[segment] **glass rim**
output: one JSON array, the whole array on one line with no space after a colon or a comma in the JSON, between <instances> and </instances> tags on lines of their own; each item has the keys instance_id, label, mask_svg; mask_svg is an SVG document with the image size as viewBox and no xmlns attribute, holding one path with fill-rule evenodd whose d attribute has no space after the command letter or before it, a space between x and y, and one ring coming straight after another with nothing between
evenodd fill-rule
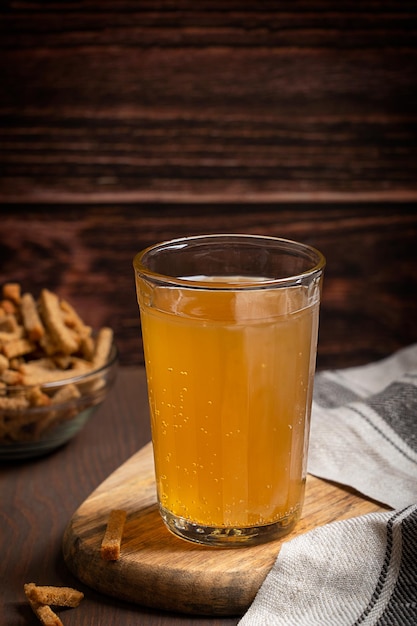
<instances>
[{"instance_id":1,"label":"glass rim","mask_svg":"<svg viewBox=\"0 0 417 626\"><path fill-rule=\"evenodd\" d=\"M136 274L155 283L191 289L232 290L262 289L299 284L307 279L321 274L325 268L326 262L325 256L314 246L295 240L266 235L238 233L218 233L212 234L192 235L164 240L147 246L136 254L133 259L133 266ZM189 244L194 243L226 240L226 239L245 242L266 242L277 249L281 246L283 251L296 252L312 255L312 266L301 272L278 278L266 278L262 281L254 280L249 277L240 277L239 281L231 281L199 280L195 278L179 277L168 274L157 272L148 268L144 263L146 256L157 250L176 250L185 248Z\"/></svg>"}]
</instances>

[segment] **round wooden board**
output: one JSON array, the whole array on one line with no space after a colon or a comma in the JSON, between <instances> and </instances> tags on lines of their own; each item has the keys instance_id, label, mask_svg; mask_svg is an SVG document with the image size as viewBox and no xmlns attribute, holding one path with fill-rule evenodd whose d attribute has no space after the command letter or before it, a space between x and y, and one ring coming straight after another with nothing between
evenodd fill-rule
<instances>
[{"instance_id":1,"label":"round wooden board","mask_svg":"<svg viewBox=\"0 0 417 626\"><path fill-rule=\"evenodd\" d=\"M68 567L83 583L107 595L153 608L199 615L241 615L247 610L278 555L282 543L315 527L331 522L383 509L381 505L367 500L348 490L309 475L307 480L306 497L302 517L294 531L283 539L251 547L222 549L202 546L179 539L166 529L159 514L156 499L152 447L150 442L107 478L76 511L66 529L63 540L63 554ZM127 515L122 542L120 559L110 563L101 558L100 549L110 510L115 508L126 509Z\"/></svg>"}]
</instances>

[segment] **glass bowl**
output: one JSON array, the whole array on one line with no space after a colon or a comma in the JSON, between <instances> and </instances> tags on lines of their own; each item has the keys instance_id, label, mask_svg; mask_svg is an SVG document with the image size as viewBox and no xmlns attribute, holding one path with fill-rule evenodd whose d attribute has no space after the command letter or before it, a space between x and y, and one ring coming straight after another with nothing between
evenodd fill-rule
<instances>
[{"instance_id":1,"label":"glass bowl","mask_svg":"<svg viewBox=\"0 0 417 626\"><path fill-rule=\"evenodd\" d=\"M116 347L113 343L107 363L100 368L78 376L36 386L8 386L0 389L0 461L24 459L43 455L65 444L81 430L92 414L103 401L116 378L118 359ZM24 406L31 394L37 394L42 391L42 399L47 404L39 406Z\"/></svg>"}]
</instances>

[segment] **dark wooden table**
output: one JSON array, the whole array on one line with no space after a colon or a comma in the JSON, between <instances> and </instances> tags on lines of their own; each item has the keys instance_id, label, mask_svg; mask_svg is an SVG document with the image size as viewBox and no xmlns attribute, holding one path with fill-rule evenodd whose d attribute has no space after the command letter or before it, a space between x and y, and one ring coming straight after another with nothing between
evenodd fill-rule
<instances>
[{"instance_id":1,"label":"dark wooden table","mask_svg":"<svg viewBox=\"0 0 417 626\"><path fill-rule=\"evenodd\" d=\"M85 592L85 598L77 609L62 610L60 614L65 626L90 626L94 624L117 625L141 624L145 625L208 624L236 625L237 618L216 619L168 614L119 601L102 595L80 583L69 571L62 556L61 545L65 527L75 511L90 494L103 480L141 447L150 440L145 377L143 368L121 368L116 384L107 399L80 434L64 447L48 456L23 462L0 463L0 494L1 498L0 519L0 573L1 623L8 626L20 626L39 623L26 602L23 590L24 582L72 586Z\"/></svg>"}]
</instances>

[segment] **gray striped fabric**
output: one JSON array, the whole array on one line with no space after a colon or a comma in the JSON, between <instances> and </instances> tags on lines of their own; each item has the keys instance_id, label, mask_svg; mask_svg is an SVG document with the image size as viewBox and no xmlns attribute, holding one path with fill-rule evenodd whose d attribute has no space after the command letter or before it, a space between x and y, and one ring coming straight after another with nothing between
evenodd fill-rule
<instances>
[{"instance_id":1,"label":"gray striped fabric","mask_svg":"<svg viewBox=\"0 0 417 626\"><path fill-rule=\"evenodd\" d=\"M311 474L352 487L364 495L391 507L392 511L366 515L320 527L283 544L276 561L248 611L238 623L243 626L417 626L417 343L388 358L367 366L317 374L313 406L308 470Z\"/></svg>"},{"instance_id":2,"label":"gray striped fabric","mask_svg":"<svg viewBox=\"0 0 417 626\"><path fill-rule=\"evenodd\" d=\"M352 487L364 495L394 508L400 508L417 502L417 344L400 351L388 358L366 366L317 374L312 414L308 469L311 474Z\"/></svg>"},{"instance_id":3,"label":"gray striped fabric","mask_svg":"<svg viewBox=\"0 0 417 626\"><path fill-rule=\"evenodd\" d=\"M250 608L239 622L241 626L415 626L417 622L417 504L401 510L384 513L375 513L323 526L283 544L277 559Z\"/></svg>"}]
</instances>

